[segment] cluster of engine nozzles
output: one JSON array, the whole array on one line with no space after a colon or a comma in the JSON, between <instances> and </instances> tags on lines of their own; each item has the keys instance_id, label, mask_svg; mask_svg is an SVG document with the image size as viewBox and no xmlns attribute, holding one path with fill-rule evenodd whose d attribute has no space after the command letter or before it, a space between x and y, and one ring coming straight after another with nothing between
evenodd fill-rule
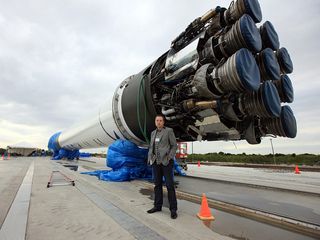
<instances>
[{"instance_id":1,"label":"cluster of engine nozzles","mask_svg":"<svg viewBox=\"0 0 320 240\"><path fill-rule=\"evenodd\" d=\"M293 138L296 136L296 121L291 108L287 105L282 106L281 103L292 103L294 98L292 83L287 74L292 73L293 69L293 65L289 54L286 48L280 46L278 35L270 21L267 21L258 28L255 23L260 22L262 18L261 12L259 4L256 0L237 0L229 8L219 13L213 20L211 32L212 36L208 39L200 53L200 61L202 65L197 71L195 75L195 81L196 91L201 94L196 85L200 86L203 82L199 85L199 77L205 77L205 81L210 92L210 99L216 99L218 107L219 114L223 114L225 118L235 121L242 121L245 117L256 116L260 117L260 123L265 134L269 134ZM232 113L229 112L232 107Z\"/></svg>"}]
</instances>

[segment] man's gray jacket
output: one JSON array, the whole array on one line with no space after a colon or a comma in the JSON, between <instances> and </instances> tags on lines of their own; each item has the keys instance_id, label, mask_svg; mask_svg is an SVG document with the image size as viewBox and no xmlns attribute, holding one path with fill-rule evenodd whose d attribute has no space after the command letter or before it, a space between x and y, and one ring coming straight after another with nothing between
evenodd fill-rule
<instances>
[{"instance_id":1,"label":"man's gray jacket","mask_svg":"<svg viewBox=\"0 0 320 240\"><path fill-rule=\"evenodd\" d=\"M153 151L156 138L157 138L158 148L160 159L159 159L161 163L165 166L167 166L171 158L172 159L173 159L176 153L177 147L176 139L172 128L167 127L163 127L161 131L159 132L158 133L156 128L151 134L151 138L148 155L148 162L151 166L156 160L156 156Z\"/></svg>"}]
</instances>

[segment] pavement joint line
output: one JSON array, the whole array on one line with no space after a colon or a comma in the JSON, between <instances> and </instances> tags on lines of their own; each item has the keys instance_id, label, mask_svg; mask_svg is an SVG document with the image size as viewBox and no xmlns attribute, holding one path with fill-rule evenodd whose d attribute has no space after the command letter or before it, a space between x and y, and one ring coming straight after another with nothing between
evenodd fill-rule
<instances>
[{"instance_id":1,"label":"pavement joint line","mask_svg":"<svg viewBox=\"0 0 320 240\"><path fill-rule=\"evenodd\" d=\"M25 176L27 171L28 171L30 164L30 163L25 167L24 167L19 171L18 176L12 176L15 178L19 179L19 183L17 187L14 190L12 199L9 200L8 208L7 209L5 213L3 218L0 219L0 230L2 226L9 211L15 198L20 187ZM7 185L7 187L3 190L6 191L8 187L8 189L14 187L11 185Z\"/></svg>"},{"instance_id":2,"label":"pavement joint line","mask_svg":"<svg viewBox=\"0 0 320 240\"><path fill-rule=\"evenodd\" d=\"M258 221L299 233L302 233L312 237L320 238L320 226L315 225L280 216L274 214L270 214L265 212L244 207L233 204L212 199L207 197L207 200L210 207L234 214L252 219ZM176 191L177 197L189 201L196 203L201 203L201 196L177 190ZM148 190L153 191L153 183L149 183L141 180L137 180L138 184L142 186L147 188ZM167 192L165 187L163 188L165 195Z\"/></svg>"},{"instance_id":3,"label":"pavement joint line","mask_svg":"<svg viewBox=\"0 0 320 240\"><path fill-rule=\"evenodd\" d=\"M118 224L132 235L137 239L148 239L161 240L165 240L165 238L142 223L141 222L114 205L110 202L91 190L90 187L87 187L82 184L78 182L76 186L78 190L86 196L97 206L101 209L108 215L114 219Z\"/></svg>"},{"instance_id":4,"label":"pavement joint line","mask_svg":"<svg viewBox=\"0 0 320 240\"><path fill-rule=\"evenodd\" d=\"M11 206L4 222L0 230L0 240L8 240L17 239L21 240L26 238L26 232L29 210L30 200L31 196L32 184L34 169L34 161L32 161L24 178L21 184L13 202Z\"/></svg>"}]
</instances>

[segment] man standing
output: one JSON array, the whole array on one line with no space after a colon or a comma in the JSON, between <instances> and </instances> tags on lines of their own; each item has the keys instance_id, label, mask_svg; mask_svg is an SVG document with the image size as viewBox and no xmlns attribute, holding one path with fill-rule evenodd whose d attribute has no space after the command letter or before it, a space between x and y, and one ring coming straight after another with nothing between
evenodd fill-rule
<instances>
[{"instance_id":1,"label":"man standing","mask_svg":"<svg viewBox=\"0 0 320 240\"><path fill-rule=\"evenodd\" d=\"M173 179L173 160L176 153L177 146L176 139L174 133L172 129L164 126L165 120L163 115L157 115L155 119L155 124L157 128L151 133L151 140L149 148L148 157L148 163L152 166L155 186L154 187L154 192L155 196L154 201L154 207L146 212L151 213L161 211L163 202L162 179L164 175L168 194L168 198L170 206L171 216L172 220L177 218L177 203L176 196Z\"/></svg>"}]
</instances>

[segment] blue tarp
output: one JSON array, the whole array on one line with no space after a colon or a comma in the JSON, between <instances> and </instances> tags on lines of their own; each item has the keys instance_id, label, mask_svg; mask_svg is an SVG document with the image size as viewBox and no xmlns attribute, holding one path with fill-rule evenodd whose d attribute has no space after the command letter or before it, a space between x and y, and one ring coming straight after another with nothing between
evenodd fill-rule
<instances>
[{"instance_id":1,"label":"blue tarp","mask_svg":"<svg viewBox=\"0 0 320 240\"><path fill-rule=\"evenodd\" d=\"M58 152L57 154L54 154L52 160L59 160L63 158L66 158L70 160L74 160L75 158L79 158L80 152L79 154L79 150L68 150L61 148Z\"/></svg>"},{"instance_id":2,"label":"blue tarp","mask_svg":"<svg viewBox=\"0 0 320 240\"><path fill-rule=\"evenodd\" d=\"M75 158L84 157L89 157L92 155L89 153L80 153L78 149L72 150L68 150L60 147L58 140L59 136L60 136L61 132L58 132L56 133L50 137L48 144L48 149L50 149L53 151L53 155L52 160L59 160L63 158L66 158L70 160L74 160Z\"/></svg>"},{"instance_id":3,"label":"blue tarp","mask_svg":"<svg viewBox=\"0 0 320 240\"><path fill-rule=\"evenodd\" d=\"M58 132L56 133L50 137L50 138L48 142L48 149L51 149L53 152L53 158L57 156L58 156L59 152L59 151L61 148L58 142L58 137L60 136L61 132Z\"/></svg>"},{"instance_id":4,"label":"blue tarp","mask_svg":"<svg viewBox=\"0 0 320 240\"><path fill-rule=\"evenodd\" d=\"M91 157L92 154L87 152L80 152L80 153L79 157L83 157L83 158L87 157Z\"/></svg>"},{"instance_id":5,"label":"blue tarp","mask_svg":"<svg viewBox=\"0 0 320 240\"><path fill-rule=\"evenodd\" d=\"M133 143L129 141L125 140L116 140L113 144L109 146L107 154L107 166L113 169L111 170L99 170L91 172L84 172L81 174L86 174L96 176L101 180L110 181L115 181L119 182L124 181L128 181L136 179L152 179L152 167L147 165L147 161L148 149L140 148ZM180 167L175 163L175 168L178 173L182 175L186 175L182 171Z\"/></svg>"}]
</instances>

